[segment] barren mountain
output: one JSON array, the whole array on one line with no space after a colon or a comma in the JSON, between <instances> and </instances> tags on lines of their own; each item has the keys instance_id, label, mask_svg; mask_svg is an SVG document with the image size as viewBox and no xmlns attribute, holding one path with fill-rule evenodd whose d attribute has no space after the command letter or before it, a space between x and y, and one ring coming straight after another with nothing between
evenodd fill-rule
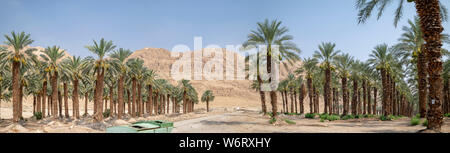
<instances>
[{"instance_id":1,"label":"barren mountain","mask_svg":"<svg viewBox=\"0 0 450 153\"><path fill-rule=\"evenodd\" d=\"M201 80L193 80L191 76L191 83L197 90L200 95L206 90L212 90L216 97L215 101L211 103L212 108L217 107L235 108L236 107L248 107L256 109L260 109L261 107L260 98L258 92L252 90L250 86L252 81L247 79L245 80L206 80L203 76ZM144 48L134 52L129 58L140 58L144 60L144 65L153 70L156 71L159 77L166 79L173 84L176 85L177 83L171 74L172 68L175 62L181 58L181 54L180 56L171 57L171 52L165 49L159 48ZM182 54L191 54L191 60L198 62L202 59L202 69L206 62L220 62L220 58L214 58L215 55L199 58L194 58L194 52L205 55L206 51L206 48L201 51L195 51L185 52ZM224 49L221 49L223 58L223 78L226 79L226 55L234 55L235 59L242 58L241 55L233 51L228 51ZM297 62L292 66L285 68L281 65L280 76L281 79L285 78L289 72L292 72L301 65L301 62ZM305 111L309 111L309 103L308 99L305 99ZM267 93L266 98L266 104L270 110L270 103L269 96ZM234 60L235 70L233 76L237 77L236 67L237 63ZM278 96L280 108L281 108L281 96ZM195 71L193 69L194 62L191 62L191 71ZM204 104L199 104L197 108L202 108ZM194 75L194 72L190 73Z\"/></svg>"}]
</instances>

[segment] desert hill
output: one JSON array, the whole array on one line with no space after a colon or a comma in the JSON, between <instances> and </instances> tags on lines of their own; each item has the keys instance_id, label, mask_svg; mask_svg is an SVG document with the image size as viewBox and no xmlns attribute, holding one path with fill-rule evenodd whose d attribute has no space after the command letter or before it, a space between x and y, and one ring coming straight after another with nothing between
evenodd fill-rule
<instances>
[{"instance_id":1,"label":"desert hill","mask_svg":"<svg viewBox=\"0 0 450 153\"><path fill-rule=\"evenodd\" d=\"M261 108L260 98L258 92L254 91L250 87L252 81L248 80L204 80L191 80L192 85L198 90L199 94L201 94L206 90L212 90L216 96L215 101L211 103L212 107L224 107L228 108L241 107L247 107L257 109ZM170 73L174 62L182 57L171 57L171 52L165 49L159 48L144 48L134 52L129 58L140 58L144 60L144 65L149 68L157 72L160 77L166 79L173 84L178 84L172 77ZM282 65L280 71L280 78L283 79L291 72L292 73L301 65L300 61L285 69ZM201 59L194 59L193 56L194 52L200 52L205 53L205 48L201 51L197 51L183 52L191 54L191 60L202 60L204 64L215 59L209 57L204 57ZM233 54L236 59L241 56L235 52L222 49L224 59L227 54ZM305 98L305 109L309 111L308 100ZM270 109L269 97L267 93L266 98L268 109ZM226 59L223 60L224 70L223 74L225 79L225 71ZM281 107L281 97L279 96L279 104ZM205 107L201 104L200 104L198 107ZM237 76L236 71L235 72L234 76Z\"/></svg>"}]
</instances>

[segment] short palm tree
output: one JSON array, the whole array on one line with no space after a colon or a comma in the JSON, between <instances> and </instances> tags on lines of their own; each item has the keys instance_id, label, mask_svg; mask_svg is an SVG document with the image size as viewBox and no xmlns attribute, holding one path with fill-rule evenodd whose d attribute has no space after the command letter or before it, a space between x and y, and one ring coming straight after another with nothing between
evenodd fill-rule
<instances>
[{"instance_id":1,"label":"short palm tree","mask_svg":"<svg viewBox=\"0 0 450 153\"><path fill-rule=\"evenodd\" d=\"M203 102L207 102L206 103L207 112L209 112L209 103L210 101L214 101L215 96L214 96L212 91L210 90L208 90L204 92L201 98L202 103Z\"/></svg>"}]
</instances>

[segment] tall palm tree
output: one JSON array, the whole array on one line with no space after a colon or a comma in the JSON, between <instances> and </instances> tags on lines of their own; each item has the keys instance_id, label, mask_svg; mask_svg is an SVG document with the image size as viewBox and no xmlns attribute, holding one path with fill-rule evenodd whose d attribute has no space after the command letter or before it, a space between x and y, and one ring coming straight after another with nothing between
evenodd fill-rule
<instances>
[{"instance_id":1,"label":"tall palm tree","mask_svg":"<svg viewBox=\"0 0 450 153\"><path fill-rule=\"evenodd\" d=\"M66 51L61 49L57 46L52 46L54 47L49 47L45 49L44 54L41 54L41 58L48 64L46 69L49 73L51 77L50 76L52 91L52 99L53 103L51 107L52 107L53 112L52 116L57 119L58 115L56 112L58 112L58 108L56 103L58 99L58 73L60 73L61 65L61 60L64 56Z\"/></svg>"},{"instance_id":2,"label":"tall palm tree","mask_svg":"<svg viewBox=\"0 0 450 153\"><path fill-rule=\"evenodd\" d=\"M123 115L124 111L124 102L123 98L124 94L124 84L123 86L125 76L128 71L128 68L126 64L127 60L127 58L133 53L129 50L125 50L127 49L120 48L120 49L113 52L110 56L113 60L114 65L115 69L119 71L119 75L120 75L117 82L118 82L117 91L118 89L118 119L121 119Z\"/></svg>"},{"instance_id":3,"label":"tall palm tree","mask_svg":"<svg viewBox=\"0 0 450 153\"><path fill-rule=\"evenodd\" d=\"M272 74L272 71L278 72L272 68L272 57L282 60L284 59L292 65L293 61L299 60L298 54L300 53L300 49L291 41L294 38L290 35L287 35L288 29L285 27L281 27L281 21L274 20L269 22L267 19L263 22L258 22L257 24L258 26L256 31L252 31L248 36L247 41L243 44L244 48L246 46L256 47L259 45L266 45L266 63L267 73L271 75L268 80L271 84L271 89L270 94L273 116L275 119L277 116L277 103L276 84L272 83L272 79L277 79L273 77L277 74ZM279 55L276 55L274 53L275 46L278 46ZM274 56L279 56L275 57Z\"/></svg>"},{"instance_id":4,"label":"tall palm tree","mask_svg":"<svg viewBox=\"0 0 450 153\"><path fill-rule=\"evenodd\" d=\"M93 40L94 45L90 46L86 46L87 49L98 56L98 59L94 60L93 58L88 59L94 63L95 63L94 68L94 69L96 76L96 81L94 97L94 105L95 105L97 109L96 114L94 114L94 118L96 121L100 121L103 119L102 108L102 100L103 94L104 80L105 70L108 66L109 61L105 59L106 55L111 51L115 49L116 46L114 45L112 41L107 41L102 38L97 44L97 41Z\"/></svg>"},{"instance_id":5,"label":"tall palm tree","mask_svg":"<svg viewBox=\"0 0 450 153\"><path fill-rule=\"evenodd\" d=\"M203 102L206 102L206 107L207 105L206 109L207 107L207 112L209 112L209 103L210 101L214 101L215 96L214 96L212 91L210 90L208 90L204 92L201 98L202 103Z\"/></svg>"},{"instance_id":6,"label":"tall palm tree","mask_svg":"<svg viewBox=\"0 0 450 153\"><path fill-rule=\"evenodd\" d=\"M132 114L132 116L136 115L136 111L139 117L141 117L143 113L142 111L143 109L141 99L140 101L141 95L141 87L145 72L146 71L147 71L146 67L144 67L144 61L141 59L137 58L133 58L133 59L128 60L126 64L130 68L129 75L131 77L132 81L132 89L133 101L132 110L134 114Z\"/></svg>"},{"instance_id":7,"label":"tall palm tree","mask_svg":"<svg viewBox=\"0 0 450 153\"><path fill-rule=\"evenodd\" d=\"M308 91L310 113L313 113L314 111L314 102L313 95L314 97L313 80L313 76L316 72L318 69L317 65L318 63L317 59L313 58L305 58L304 60L303 58L303 63L302 67L301 67L295 71L296 74L301 75L304 73L305 73L305 75Z\"/></svg>"},{"instance_id":8,"label":"tall palm tree","mask_svg":"<svg viewBox=\"0 0 450 153\"><path fill-rule=\"evenodd\" d=\"M144 73L144 79L147 86L147 93L148 91L147 98L147 114L148 112L151 116L153 113L153 108L155 101L153 101L153 88L155 84L155 79L157 75L156 74L153 70L149 70Z\"/></svg>"},{"instance_id":9,"label":"tall palm tree","mask_svg":"<svg viewBox=\"0 0 450 153\"><path fill-rule=\"evenodd\" d=\"M13 112L13 122L18 122L23 111L19 109L20 97L20 87L21 77L19 72L20 68L24 66L29 55L37 49L32 49L34 48L24 50L25 47L35 42L30 38L30 34L26 34L25 32L17 33L11 31L11 36L5 35L5 37L7 40L5 43L13 49L5 49L1 52L10 63L11 64L12 78L12 90Z\"/></svg>"},{"instance_id":10,"label":"tall palm tree","mask_svg":"<svg viewBox=\"0 0 450 153\"><path fill-rule=\"evenodd\" d=\"M348 79L350 76L350 69L354 61L354 58L347 53L339 55L335 59L335 63L338 74L341 79L342 95L343 99L343 114L341 115L347 115L349 107L349 99L348 82L347 84Z\"/></svg>"},{"instance_id":11,"label":"tall palm tree","mask_svg":"<svg viewBox=\"0 0 450 153\"><path fill-rule=\"evenodd\" d=\"M415 2L416 11L420 19L421 27L422 33L423 31L425 43L423 48L427 56L428 70L428 94L428 105L430 109L427 114L427 118L429 122L427 129L438 131L440 131L443 120L443 116L441 107L442 103L442 78L441 74L443 69L441 58L441 51L442 43L440 38L443 31L442 20L447 21L447 9L437 0L406 0L409 2ZM356 5L359 10L358 19L360 23L364 23L371 15L371 13L376 6L378 9L378 19L382 15L385 8L393 0L369 0L371 1L363 0L357 0ZM395 15L394 25L396 26L401 17L402 17L404 0L400 0Z\"/></svg>"},{"instance_id":12,"label":"tall palm tree","mask_svg":"<svg viewBox=\"0 0 450 153\"><path fill-rule=\"evenodd\" d=\"M390 110L389 112L390 106L390 101L389 96L387 96L389 93L389 89L388 91L389 86L388 81L389 76L388 72L390 71L392 62L392 54L390 54L389 49L387 44L380 44L382 45L377 45L369 56L371 58L367 61L371 64L376 68L376 70L380 71L381 78L382 82L382 94L383 98L382 99L383 109L385 109L384 114L382 114L386 116L391 114Z\"/></svg>"},{"instance_id":13,"label":"tall palm tree","mask_svg":"<svg viewBox=\"0 0 450 153\"><path fill-rule=\"evenodd\" d=\"M423 34L421 30L420 22L418 17L416 16L413 21L409 20L408 21L409 26L405 26L402 28L404 32L399 39L400 43L395 46L395 47L403 52L403 62L412 64L416 65L417 69L417 78L419 94L419 112L421 117L423 118L426 116L426 112L427 80L427 75L426 71L427 67L426 60L426 56L423 50L424 44ZM444 42L450 43L449 36L446 34L441 34L441 40Z\"/></svg>"},{"instance_id":14,"label":"tall palm tree","mask_svg":"<svg viewBox=\"0 0 450 153\"><path fill-rule=\"evenodd\" d=\"M334 70L333 62L334 58L339 54L340 50L335 50L336 45L333 43L328 43L330 42L327 43L322 43L319 47L319 51L315 51L314 55L313 56L319 60L321 60L321 66L325 71L325 78L324 89L325 95L324 99L325 103L324 112L327 113L329 108L330 114L332 110L331 105L331 77L331 72L333 68Z\"/></svg>"},{"instance_id":15,"label":"tall palm tree","mask_svg":"<svg viewBox=\"0 0 450 153\"><path fill-rule=\"evenodd\" d=\"M68 58L64 60L62 65L65 70L67 70L69 75L72 82L73 89L72 90L72 106L73 112L72 110L73 116L73 117L78 118L76 119L80 118L79 107L79 87L80 79L83 78L82 73L83 67L83 63L84 61L78 56L73 56L72 58Z\"/></svg>"}]
</instances>

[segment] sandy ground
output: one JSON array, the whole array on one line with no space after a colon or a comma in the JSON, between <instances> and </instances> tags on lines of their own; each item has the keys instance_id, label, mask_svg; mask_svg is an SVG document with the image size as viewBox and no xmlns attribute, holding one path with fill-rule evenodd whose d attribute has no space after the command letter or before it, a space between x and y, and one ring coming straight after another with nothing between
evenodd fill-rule
<instances>
[{"instance_id":1,"label":"sandy ground","mask_svg":"<svg viewBox=\"0 0 450 153\"><path fill-rule=\"evenodd\" d=\"M122 120L118 120L114 118L108 118L103 122L95 124L89 116L81 118L80 120L66 119L56 119L58 120L47 119L36 121L30 118L25 122L21 122L17 124L12 124L10 119L0 120L0 133L103 133L107 127L128 124L142 120L164 120L174 122L174 126L173 133L413 133L426 128L420 125L414 126L409 126L410 118L403 118L392 121L379 121L376 119L357 119L342 121L330 121L320 122L319 119L306 119L302 116L291 116L281 115L277 124L269 124L269 116L262 116L258 110L245 109L234 110L230 110L223 108L216 108L207 114L202 108L193 113L185 114L175 114L143 117L139 118L131 118L127 117ZM441 132L450 133L450 119L446 118ZM297 123L295 124L288 124L283 119L288 119Z\"/></svg>"},{"instance_id":2,"label":"sandy ground","mask_svg":"<svg viewBox=\"0 0 450 153\"><path fill-rule=\"evenodd\" d=\"M278 124L273 125L269 123L269 117L260 115L260 101L243 101L233 98L227 98L222 100L211 102L211 112L206 113L205 104L202 103L195 105L195 112L187 114L173 114L154 116L146 116L138 118L131 118L127 116L122 121L115 118L108 118L104 121L100 123L95 123L90 116L85 116L78 120L70 119L53 119L47 118L37 121L32 118L32 102L25 102L23 106L24 110L23 115L26 120L15 124L11 123L12 113L12 108L11 103L2 102L0 109L0 133L103 133L107 127L128 124L142 120L162 120L174 122L174 128L172 132L177 133L337 133L412 133L424 129L423 125L410 126L410 118L403 118L393 121L379 121L376 119L361 119L320 122L320 119L306 119L302 116L289 116L281 115ZM450 133L450 119L446 117L441 132ZM88 104L88 113L92 115L92 103ZM288 119L297 123L295 124L287 124L283 119ZM84 115L84 100L79 108L83 108L80 113ZM72 114L71 106L69 106L69 114Z\"/></svg>"}]
</instances>

